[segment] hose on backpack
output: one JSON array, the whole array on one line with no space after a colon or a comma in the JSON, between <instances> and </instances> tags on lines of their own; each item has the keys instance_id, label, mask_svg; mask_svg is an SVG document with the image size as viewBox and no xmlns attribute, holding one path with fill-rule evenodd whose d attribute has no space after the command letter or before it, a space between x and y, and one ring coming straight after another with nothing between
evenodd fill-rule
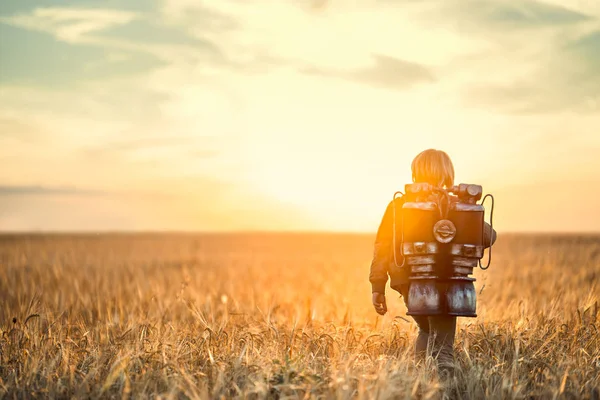
<instances>
[{"instance_id":1,"label":"hose on backpack","mask_svg":"<svg viewBox=\"0 0 600 400\"><path fill-rule=\"evenodd\" d=\"M482 265L481 260L479 260L479 267L483 270L487 270L491 264L492 258L492 248L493 244L492 242L494 230L493 229L493 220L494 208L495 200L492 194L487 194L483 199L481 204L483 205L488 198L490 198L492 203L491 207L490 216L490 225L491 229L490 238L490 244L487 264L484 269ZM483 224L482 233L482 238L486 237L485 236L485 224Z\"/></svg>"},{"instance_id":2,"label":"hose on backpack","mask_svg":"<svg viewBox=\"0 0 600 400\"><path fill-rule=\"evenodd\" d=\"M405 263L405 259L403 254L401 254L403 258L402 265L398 265L397 259L396 230L396 197L399 193L403 198L405 194L399 191L394 193L392 202L393 210L393 251L394 263L397 268L402 268ZM403 229L402 230L402 243L403 241ZM402 251L401 249L401 253L403 253Z\"/></svg>"}]
</instances>

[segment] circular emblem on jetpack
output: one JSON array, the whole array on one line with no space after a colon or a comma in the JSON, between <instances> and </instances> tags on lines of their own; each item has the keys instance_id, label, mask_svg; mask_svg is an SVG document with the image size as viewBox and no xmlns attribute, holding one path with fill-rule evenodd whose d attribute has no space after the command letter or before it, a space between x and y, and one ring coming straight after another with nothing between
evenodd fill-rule
<instances>
[{"instance_id":1,"label":"circular emblem on jetpack","mask_svg":"<svg viewBox=\"0 0 600 400\"><path fill-rule=\"evenodd\" d=\"M448 243L452 241L456 235L456 228L452 221L448 220L439 220L434 226L433 230L434 236L437 241L441 243Z\"/></svg>"}]
</instances>

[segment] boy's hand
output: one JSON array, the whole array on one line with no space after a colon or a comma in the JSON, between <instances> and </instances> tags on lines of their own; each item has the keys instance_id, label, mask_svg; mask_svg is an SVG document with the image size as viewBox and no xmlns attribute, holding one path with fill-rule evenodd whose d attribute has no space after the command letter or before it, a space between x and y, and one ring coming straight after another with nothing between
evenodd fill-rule
<instances>
[{"instance_id":1,"label":"boy's hand","mask_svg":"<svg viewBox=\"0 0 600 400\"><path fill-rule=\"evenodd\" d=\"M376 312L381 315L385 315L387 311L387 307L386 302L385 295L380 293L375 292L373 293L372 294L372 302Z\"/></svg>"}]
</instances>

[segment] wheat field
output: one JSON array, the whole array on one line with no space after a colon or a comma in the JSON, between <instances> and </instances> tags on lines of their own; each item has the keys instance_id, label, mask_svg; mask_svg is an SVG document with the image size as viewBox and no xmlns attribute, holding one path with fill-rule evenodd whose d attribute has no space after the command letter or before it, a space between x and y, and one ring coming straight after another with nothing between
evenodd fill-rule
<instances>
[{"instance_id":1,"label":"wheat field","mask_svg":"<svg viewBox=\"0 0 600 400\"><path fill-rule=\"evenodd\" d=\"M389 314L382 318L371 309L368 276L373 237L366 235L296 234L124 234L99 235L7 235L0 237L0 398L355 398L362 399L417 398L423 399L600 398L600 346L598 301L600 296L600 236L566 236L502 235L495 246L491 269L477 272L478 318L460 318L456 341L456 375L450 379L439 379L432 359L416 366L413 360L413 346L417 331L398 295L387 288Z\"/></svg>"}]
</instances>

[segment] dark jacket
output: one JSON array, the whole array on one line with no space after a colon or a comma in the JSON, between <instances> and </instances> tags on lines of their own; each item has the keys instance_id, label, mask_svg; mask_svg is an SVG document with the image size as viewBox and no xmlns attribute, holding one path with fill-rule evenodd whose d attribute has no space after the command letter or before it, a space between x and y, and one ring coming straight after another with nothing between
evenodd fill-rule
<instances>
[{"instance_id":1,"label":"dark jacket","mask_svg":"<svg viewBox=\"0 0 600 400\"><path fill-rule=\"evenodd\" d=\"M373 258L371 265L369 279L372 285L372 292L385 293L385 288L389 274L390 280L390 286L395 290L400 292L400 285L404 285L408 284L409 269L405 267L400 268L395 266L393 251L393 208L391 201L386 209L378 230L375 241ZM491 228L489 224L485 223L484 232L484 246L487 248L496 241L496 232ZM404 201L403 198L396 198L396 213L401 212ZM403 260L401 254L396 254L398 265L402 265Z\"/></svg>"}]
</instances>

